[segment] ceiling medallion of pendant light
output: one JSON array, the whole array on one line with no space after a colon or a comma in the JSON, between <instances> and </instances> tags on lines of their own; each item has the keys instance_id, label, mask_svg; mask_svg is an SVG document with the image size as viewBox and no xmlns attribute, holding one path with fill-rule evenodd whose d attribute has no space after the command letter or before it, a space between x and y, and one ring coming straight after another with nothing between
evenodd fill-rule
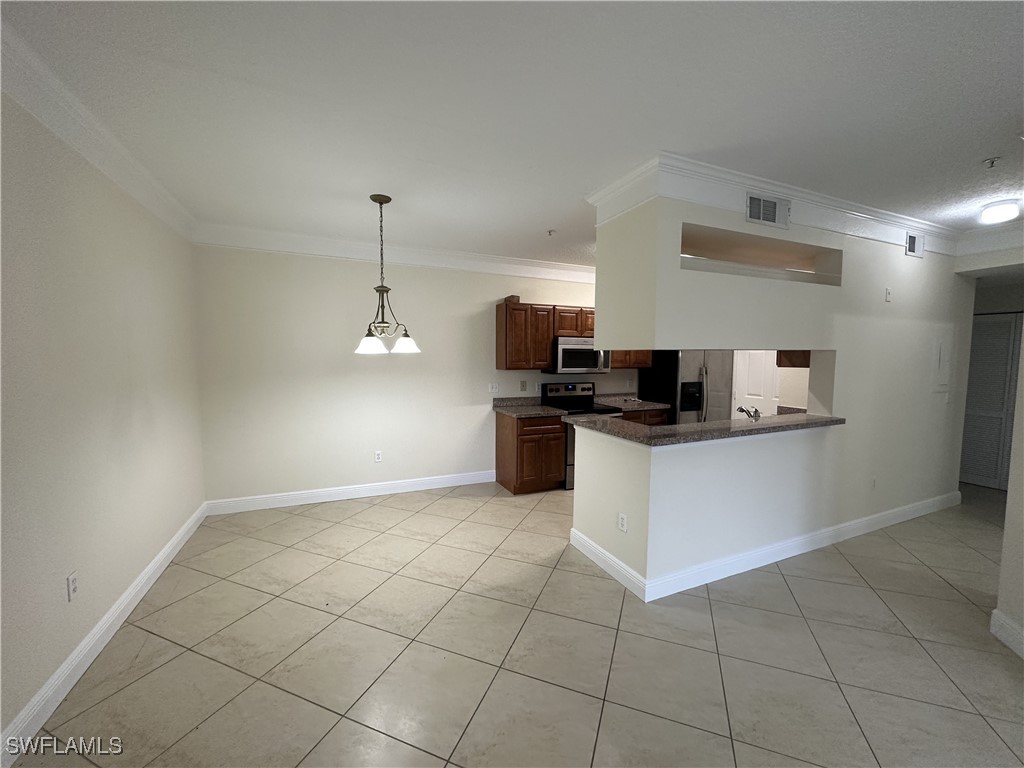
<instances>
[{"instance_id":1,"label":"ceiling medallion of pendant light","mask_svg":"<svg viewBox=\"0 0 1024 768\"><path fill-rule=\"evenodd\" d=\"M378 296L378 307L373 320L368 324L366 333L355 350L355 354L386 354L390 352L402 354L420 353L420 350L409 334L406 326L398 321L391 307L388 295L391 289L385 285L383 238L383 206L392 201L389 196L381 194L370 195L370 200L379 206L380 214L380 284L374 288ZM383 340L389 339L399 336L389 351ZM385 308L391 317L390 322L386 317Z\"/></svg>"}]
</instances>

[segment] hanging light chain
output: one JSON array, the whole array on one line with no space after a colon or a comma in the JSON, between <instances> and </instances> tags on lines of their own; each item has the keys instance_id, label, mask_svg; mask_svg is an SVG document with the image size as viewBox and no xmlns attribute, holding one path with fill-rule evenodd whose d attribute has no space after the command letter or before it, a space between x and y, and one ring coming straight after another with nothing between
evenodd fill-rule
<instances>
[{"instance_id":1,"label":"hanging light chain","mask_svg":"<svg viewBox=\"0 0 1024 768\"><path fill-rule=\"evenodd\" d=\"M380 215L379 221L380 243L380 282L383 286L385 281L384 268L384 245L383 236L384 232L383 223L383 202L378 202Z\"/></svg>"}]
</instances>

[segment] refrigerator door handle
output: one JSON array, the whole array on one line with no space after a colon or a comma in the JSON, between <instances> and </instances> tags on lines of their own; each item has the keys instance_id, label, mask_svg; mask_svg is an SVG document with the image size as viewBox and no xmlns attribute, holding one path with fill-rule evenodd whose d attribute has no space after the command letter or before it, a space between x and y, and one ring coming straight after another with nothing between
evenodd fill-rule
<instances>
[{"instance_id":1,"label":"refrigerator door handle","mask_svg":"<svg viewBox=\"0 0 1024 768\"><path fill-rule=\"evenodd\" d=\"M701 368L703 386L702 399L702 403L701 422L707 422L709 400L709 378L709 372L706 364Z\"/></svg>"}]
</instances>

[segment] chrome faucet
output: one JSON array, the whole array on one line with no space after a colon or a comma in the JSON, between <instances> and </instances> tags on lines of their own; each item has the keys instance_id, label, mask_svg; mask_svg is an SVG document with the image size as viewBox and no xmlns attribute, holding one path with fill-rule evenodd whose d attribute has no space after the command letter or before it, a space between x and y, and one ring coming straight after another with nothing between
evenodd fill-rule
<instances>
[{"instance_id":1,"label":"chrome faucet","mask_svg":"<svg viewBox=\"0 0 1024 768\"><path fill-rule=\"evenodd\" d=\"M752 419L759 419L761 415L759 411L755 406L753 412L746 408L742 406L737 408L737 412L743 413L747 416Z\"/></svg>"}]
</instances>

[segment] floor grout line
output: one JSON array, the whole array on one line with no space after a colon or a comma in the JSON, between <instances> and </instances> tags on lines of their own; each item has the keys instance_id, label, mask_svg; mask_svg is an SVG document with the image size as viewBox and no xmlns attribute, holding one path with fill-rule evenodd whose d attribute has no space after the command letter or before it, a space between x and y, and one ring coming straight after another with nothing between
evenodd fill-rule
<instances>
[{"instance_id":1,"label":"floor grout line","mask_svg":"<svg viewBox=\"0 0 1024 768\"><path fill-rule=\"evenodd\" d=\"M732 742L742 744L749 746L794 760L801 761L820 768L826 768L818 763L802 758L797 758L791 755L756 744L739 739L733 738Z\"/></svg>"},{"instance_id":2,"label":"floor grout line","mask_svg":"<svg viewBox=\"0 0 1024 768\"><path fill-rule=\"evenodd\" d=\"M122 686L56 727L61 727L85 712L102 703L143 679L153 672L183 655L182 654L190 652L199 657L210 660L239 673L253 680L234 696L211 713L203 721L188 732L199 727L255 684L256 680L338 716L338 720L318 739L306 754L307 757L344 718L424 753L434 755L440 759L446 759L382 731L354 720L347 715L379 681L395 663L400 658L406 653L413 642L496 668L482 696L462 731L447 759L450 760L461 743L478 713L483 703L501 671L538 681L568 691L602 701L592 754L591 763L595 760L612 672L619 633L622 632L667 642L674 645L706 651L708 649L645 634L621 629L622 617L625 603L628 596L625 589L620 596L619 619L613 629L615 633L609 660L603 697L587 694L563 684L555 683L533 675L509 669L504 665L534 611L571 620L578 621L596 627L609 628L607 625L548 609L536 607L557 570L563 573L574 573L582 576L594 576L583 572L558 567L569 548L569 542L560 536L554 537L566 541L561 553L553 566L544 565L520 559L497 551L512 534L520 531L531 534L550 536L550 534L537 534L536 531L524 531L518 526L535 512L541 511L571 518L571 515L552 510L537 509L544 499L545 495L539 495L537 501L530 508L513 504L501 504L494 495L477 504L476 511L492 501L510 510L526 511L516 528L511 528L467 519L459 520L455 518L441 517L451 520L455 525L435 541L425 541L424 539L402 534L402 532L392 532L393 529L406 523L411 518L421 513L430 514L429 505L446 498L464 500L470 498L475 505L481 497L458 497L449 495L457 491L460 485L450 489L444 494L438 496L424 508L411 512L384 504L388 497L383 498L371 503L360 502L370 504L365 511L369 511L378 507L389 510L409 512L409 514L383 531L363 528L346 523L345 520L333 522L310 516L309 519L330 524L325 528L289 545L278 544L277 542L266 542L265 540L256 538L256 533L286 521L281 519L248 533L237 533L236 531L228 531L214 526L207 526L213 530L235 536L232 541L246 538L271 544L281 548L277 551L260 559L225 577L207 573L183 562L173 561L170 563L216 579L213 583L175 600L135 620L141 621L204 590L216 585L218 580L243 587L261 593L270 599L235 619L215 632L200 640L189 649L175 641L165 638L157 632L136 625L126 620L122 626L131 626L169 643L183 650L171 658L132 681ZM339 622L338 620L343 618L350 623L366 626L400 638L405 641L404 647L392 661L374 679L342 714L273 683L262 679L287 660L297 653L316 637ZM902 541L886 533L887 528L879 529L877 532L886 535L894 543L915 559L917 563L906 563L907 565L924 566L932 574L964 598L963 600L951 600L944 597L934 597L929 595L918 595L911 592L903 592L900 589L879 590L873 586L864 578L862 572L854 564L851 558L865 558L882 562L900 563L888 558L872 558L869 555L848 555L833 545L824 549L827 551L835 551L843 557L844 560L866 583L863 588L871 589L877 599L881 600L903 628L909 633L905 635L880 629L859 626L855 624L845 624L837 621L813 619L816 622L860 631L873 632L891 637L908 637L913 639L935 666L936 665L974 711L966 710L944 704L939 704L887 691L875 691L875 689L855 683L839 682L837 679L829 680L815 675L722 653L717 638L717 626L715 621L714 606L716 602L723 605L735 605L744 608L753 609L795 618L801 618L817 645L818 650L834 678L836 677L822 647L810 625L811 619L808 619L796 597L788 580L789 576L779 570L777 575L781 575L792 598L795 601L799 616L744 603L736 603L729 600L722 600L712 597L707 584L704 591L708 602L726 712L728 731L733 751L733 760L736 761L736 741L742 744L748 743L734 738L732 733L731 715L726 694L722 658L735 658L753 664L799 675L824 682L832 682L837 685L861 733L877 762L877 755L847 698L844 687L880 693L879 694L941 708L983 718L990 731L994 732L1000 743L1010 747L989 722L989 718L978 710L974 703L957 684L941 664L936 659L924 645L925 639L918 637L909 629L900 617L889 607L881 593L891 593L924 600L940 601L956 605L970 605L983 614L987 614L991 610L977 603L961 590L942 576L936 569L942 567L944 570L980 574L979 571L961 571L959 568L949 568L945 566L932 566L920 560L920 559L906 548ZM257 678L251 674L233 667L231 665L195 649L200 644L270 604L275 599L281 599L325 614L331 621L300 644L298 647L289 652L263 675ZM471 595L527 609L526 617L520 626L507 650L506 650L501 662L497 667L493 664L459 652L450 650L418 639L440 614L460 593ZM332 561L289 587L280 595L231 580L243 571L278 555L286 549L307 553L307 550L299 549L298 545L336 525L344 525L355 530L371 530L375 535L364 543L348 552L340 558L318 553L313 553ZM451 590L451 593L440 607L434 612L412 638L405 637L392 631L348 617L345 614L366 600L396 576ZM489 553L475 553L482 556L484 560L473 570L473 573L459 587L452 587L446 584L437 584L438 583L406 574L400 572L435 545L450 547L450 544L445 544L439 540L456 528L463 522L473 522L475 525L483 525L505 531L502 542ZM322 608L299 602L283 595L321 573L335 564L343 562L361 567L369 568L387 576L377 585L354 603L346 608L340 615L329 611L324 611ZM543 585L529 606L523 605L489 595L479 595L464 589L481 568L484 568L492 558L509 562L521 563L549 569ZM426 548L405 563L397 571L389 571L375 566L368 566L343 559L386 534L410 541L417 541L426 544ZM929 544L929 543L944 544L949 547L955 542L958 545L969 549L991 562L991 559L984 552L961 540L952 531L947 531L942 524L925 519L927 516L922 516L906 522L919 520L930 525L934 525L954 540L949 542L919 542ZM927 640L937 645L972 651L976 653L985 653L993 657L1005 657L1007 655L1001 652L976 648L954 642ZM721 737L723 734L626 705L616 704L635 711ZM830 579L792 575L793 577L847 586L862 586L862 585L850 585ZM152 759L156 760L189 735L186 733ZM306 512L312 511L318 504L313 505L295 505L302 507ZM751 746L781 755L786 755L752 743ZM998 528L987 521L978 521L979 524L990 525L998 531ZM293 517L300 513L286 513ZM225 542L217 546L223 546L232 542ZM475 511L468 514L467 517L474 515ZM206 552L191 557L198 557ZM332 502L321 502L324 505ZM776 573L768 570L766 573ZM947 525L954 526L952 522ZM422 492L410 492L410 493L422 493ZM218 547L212 547L210 551ZM454 547L462 550L462 547ZM475 550L463 550L475 552ZM794 757L792 759L804 759Z\"/></svg>"},{"instance_id":3,"label":"floor grout line","mask_svg":"<svg viewBox=\"0 0 1024 768\"><path fill-rule=\"evenodd\" d=\"M791 594L799 609L807 630L811 635L822 658L825 662L833 678L834 684L843 698L849 712L861 733L863 739L877 765L882 766L864 728L849 702L841 684L836 681L836 677L831 665L811 627L802 607L793 592L788 580L786 580L787 587L789 587ZM840 554L849 565L853 567L841 552Z\"/></svg>"},{"instance_id":4,"label":"floor grout line","mask_svg":"<svg viewBox=\"0 0 1024 768\"><path fill-rule=\"evenodd\" d=\"M731 721L731 715L728 704L728 696L725 684L721 650L717 636L717 628L714 617L714 603L710 598L710 590L708 590L709 600L709 613L711 620L715 649L720 675L720 681L723 697L723 702L726 713L727 723L734 765L738 765L733 736L734 736Z\"/></svg>"},{"instance_id":5,"label":"floor grout line","mask_svg":"<svg viewBox=\"0 0 1024 768\"><path fill-rule=\"evenodd\" d=\"M150 765L161 757L186 738L192 733L198 730L205 723L258 682L258 679L253 678L251 682L222 705L216 709L189 730L144 764L146 766Z\"/></svg>"},{"instance_id":6,"label":"floor grout line","mask_svg":"<svg viewBox=\"0 0 1024 768\"><path fill-rule=\"evenodd\" d=\"M181 652L168 659L135 679L118 688L106 696L95 702L66 720L53 725L53 729L62 727L81 715L107 700L113 696L174 660L190 649L153 633L138 627L133 627L139 630L158 638L166 642L169 642L181 649ZM86 670L86 672L96 663L95 659ZM70 693L62 699L61 704L70 696ZM44 729L46 724L44 723Z\"/></svg>"},{"instance_id":7,"label":"floor grout line","mask_svg":"<svg viewBox=\"0 0 1024 768\"><path fill-rule=\"evenodd\" d=\"M605 685L599 715L597 728L595 731L594 746L592 752L590 765L593 766L596 759L597 748L600 738L600 730L603 719L606 704L612 669L614 665L618 634L619 636L618 627L620 625L625 602L626 592L624 588L621 596L618 617L616 624L611 653L609 659Z\"/></svg>"},{"instance_id":8,"label":"floor grout line","mask_svg":"<svg viewBox=\"0 0 1024 768\"><path fill-rule=\"evenodd\" d=\"M507 660L508 656L522 632L532 613L533 607L530 606L527 615L508 648L505 653L495 673L469 719L464 727L451 752L446 759L450 761L454 755L469 729L478 712L480 707L485 699ZM534 606L549 582L554 569L551 569L545 582L538 593L533 604Z\"/></svg>"},{"instance_id":9,"label":"floor grout line","mask_svg":"<svg viewBox=\"0 0 1024 768\"><path fill-rule=\"evenodd\" d=\"M453 594L446 601L420 629L416 634L409 642L406 646L385 668L374 680L360 695L352 704L346 711L343 715L345 718L348 714L358 703L373 687L383 676L391 667L408 649L415 641L416 643L419 636L426 628L437 616L451 601L461 590L453 590ZM470 580L488 560L486 558L473 572L470 577ZM486 692L490 689L490 685L493 684L493 680L497 675L499 669L496 669L494 675L485 691L484 696L486 696ZM452 751L448 756L443 757L436 755L442 759L448 760L454 752L458 745L458 741L456 741L455 746ZM468 728L469 722L472 722L472 715L467 723L466 728ZM480 702L477 702L477 709L479 708ZM375 588L370 594L371 594L377 589ZM474 709L474 717L475 715L476 709ZM356 605L360 604L357 601ZM352 618L348 620L353 621ZM481 696L481 703L483 699ZM465 731L464 729L463 734L464 736ZM485 661L480 663L486 663ZM383 583L382 584L379 586L383 586ZM355 605L352 606L354 609ZM463 654L459 654L460 656Z\"/></svg>"},{"instance_id":10,"label":"floor grout line","mask_svg":"<svg viewBox=\"0 0 1024 768\"><path fill-rule=\"evenodd\" d=\"M56 740L58 744L64 744L65 751L67 747L67 742L62 740L54 734L44 728L40 728L39 732L52 737ZM94 761L89 759L90 755L82 753L78 753L78 756L90 765L100 767ZM20 755L18 759L22 757Z\"/></svg>"}]
</instances>

